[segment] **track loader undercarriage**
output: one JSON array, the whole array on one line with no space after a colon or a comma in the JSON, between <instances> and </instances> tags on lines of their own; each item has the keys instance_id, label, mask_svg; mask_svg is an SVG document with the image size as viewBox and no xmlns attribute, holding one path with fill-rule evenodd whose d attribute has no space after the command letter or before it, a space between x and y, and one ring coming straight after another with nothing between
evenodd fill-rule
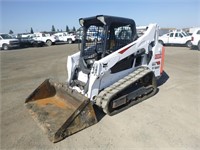
<instances>
[{"instance_id":1,"label":"track loader undercarriage","mask_svg":"<svg viewBox=\"0 0 200 150\"><path fill-rule=\"evenodd\" d=\"M96 99L96 104L101 107L106 114L110 115L114 115L132 106L133 105L138 103L152 96L156 93L157 89L157 85L155 76L154 76L153 72L146 68L142 67L140 67L132 73L100 92Z\"/></svg>"}]
</instances>

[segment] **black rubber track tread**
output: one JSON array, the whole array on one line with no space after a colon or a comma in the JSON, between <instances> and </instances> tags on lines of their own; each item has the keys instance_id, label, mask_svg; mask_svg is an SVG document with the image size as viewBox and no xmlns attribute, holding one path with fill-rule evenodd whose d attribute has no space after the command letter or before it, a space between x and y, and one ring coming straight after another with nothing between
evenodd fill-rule
<instances>
[{"instance_id":1,"label":"black rubber track tread","mask_svg":"<svg viewBox=\"0 0 200 150\"><path fill-rule=\"evenodd\" d=\"M113 112L109 112L108 108L108 104L111 100L113 96L120 92L124 89L132 84L142 78L146 75L150 73L154 73L151 70L146 67L140 67L136 69L136 70L125 77L121 79L115 83L101 91L97 97L96 98L96 105L97 105L102 108L105 113L111 116L116 114L138 103L152 96L157 92L157 88L156 79L154 75L153 74L152 84L152 88L153 88L152 92L151 92L147 94L143 93L144 96L141 97L136 100L132 101L127 105L118 110L114 110Z\"/></svg>"}]
</instances>

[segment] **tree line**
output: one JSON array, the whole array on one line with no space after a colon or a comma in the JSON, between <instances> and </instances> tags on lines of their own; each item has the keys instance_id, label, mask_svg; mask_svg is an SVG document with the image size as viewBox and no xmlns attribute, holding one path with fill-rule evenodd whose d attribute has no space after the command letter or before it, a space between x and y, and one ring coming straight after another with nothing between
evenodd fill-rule
<instances>
[{"instance_id":1,"label":"tree line","mask_svg":"<svg viewBox=\"0 0 200 150\"><path fill-rule=\"evenodd\" d=\"M71 30L68 26L69 25L66 25L65 32L76 32L76 28L74 26ZM55 25L52 25L51 32L63 32L63 31L61 28L60 30L58 29L56 30L54 26ZM34 32L34 31L32 27L31 26L30 33L33 34ZM9 34L14 34L13 30L9 30Z\"/></svg>"}]
</instances>

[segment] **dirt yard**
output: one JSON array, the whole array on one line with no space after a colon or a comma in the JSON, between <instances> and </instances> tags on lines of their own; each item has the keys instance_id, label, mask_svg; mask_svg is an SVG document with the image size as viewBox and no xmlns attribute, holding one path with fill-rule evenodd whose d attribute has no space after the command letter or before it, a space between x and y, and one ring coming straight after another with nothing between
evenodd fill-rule
<instances>
[{"instance_id":1,"label":"dirt yard","mask_svg":"<svg viewBox=\"0 0 200 150\"><path fill-rule=\"evenodd\" d=\"M27 96L39 85L47 78L54 78L61 82L65 82L67 78L66 67L67 56L77 51L78 47L76 44L57 45L49 47L37 48L30 48L6 51L0 51L1 59L1 99L1 149L4 150L14 149L18 150L39 149L82 149L150 149L191 149L200 149L200 59L200 52L190 50L184 47L166 47L165 68L165 73L162 78L158 81L159 86L159 90L157 94L151 98L128 109L115 116L111 117L107 115L103 115L100 121L96 124L55 144L51 143L46 136L33 120L24 106L24 102Z\"/></svg>"}]
</instances>

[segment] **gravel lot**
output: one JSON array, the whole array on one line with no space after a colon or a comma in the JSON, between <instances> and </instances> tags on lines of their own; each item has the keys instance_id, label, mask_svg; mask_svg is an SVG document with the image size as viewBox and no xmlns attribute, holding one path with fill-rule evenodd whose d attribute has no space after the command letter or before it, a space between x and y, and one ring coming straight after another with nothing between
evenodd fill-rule
<instances>
[{"instance_id":1,"label":"gravel lot","mask_svg":"<svg viewBox=\"0 0 200 150\"><path fill-rule=\"evenodd\" d=\"M119 114L112 117L105 115L97 124L69 137L58 143L54 144L50 142L46 136L33 120L24 106L24 102L27 96L42 82L47 78L54 78L62 82L66 81L67 77L66 68L66 64L67 56L77 51L78 47L76 44L57 45L49 47L20 49L0 52L1 58L1 122L1 149L15 149L19 150L36 149L99 149L145 149L196 149L200 149L200 59L200 51L192 51L184 47L166 47L165 68L165 73L159 82L159 92L153 97L128 109Z\"/></svg>"}]
</instances>

